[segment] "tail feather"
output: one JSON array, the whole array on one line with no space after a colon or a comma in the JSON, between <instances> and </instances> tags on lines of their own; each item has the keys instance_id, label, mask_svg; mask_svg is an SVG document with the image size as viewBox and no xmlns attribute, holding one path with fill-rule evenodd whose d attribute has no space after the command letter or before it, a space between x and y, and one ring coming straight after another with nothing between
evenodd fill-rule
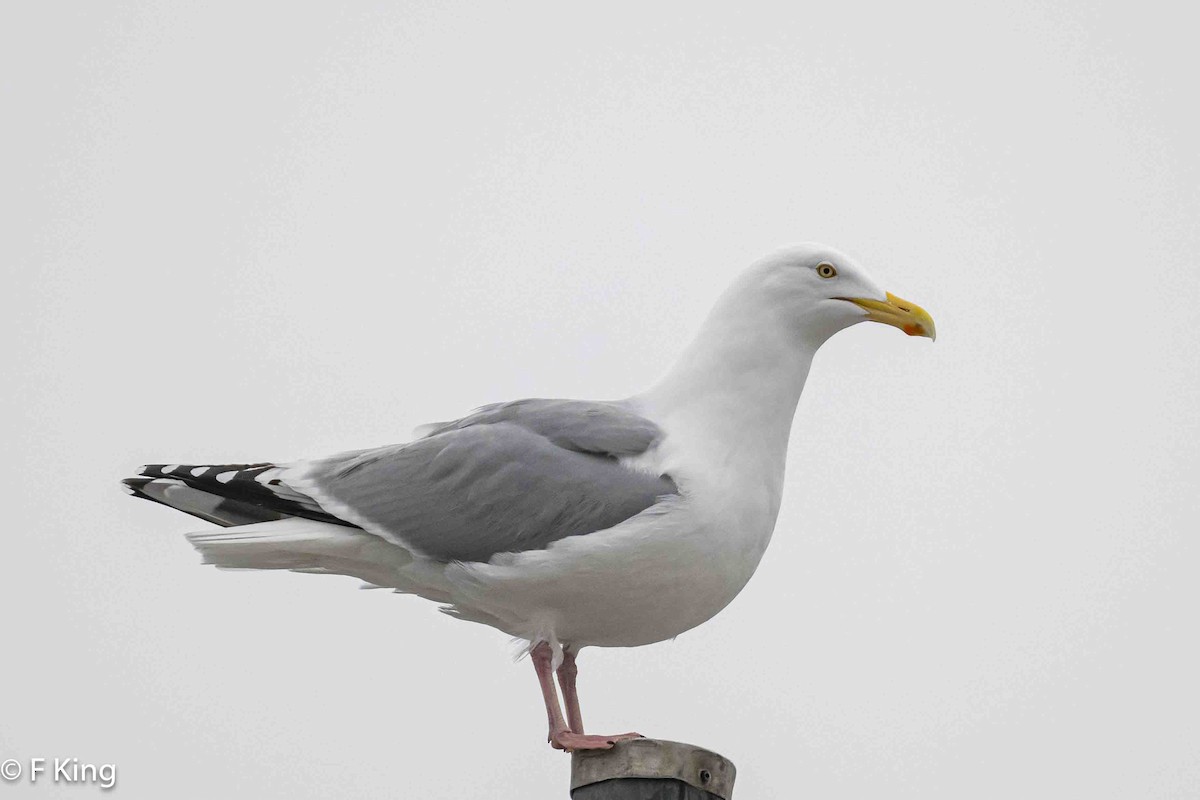
<instances>
[{"instance_id":1,"label":"tail feather","mask_svg":"<svg viewBox=\"0 0 1200 800\"><path fill-rule=\"evenodd\" d=\"M400 582L396 571L412 563L413 557L409 552L380 538L359 530L310 520L292 518L221 530L210 530L186 534L189 541L202 555L204 563L231 570L287 570L300 572L354 576L373 586L396 587Z\"/></svg>"}]
</instances>

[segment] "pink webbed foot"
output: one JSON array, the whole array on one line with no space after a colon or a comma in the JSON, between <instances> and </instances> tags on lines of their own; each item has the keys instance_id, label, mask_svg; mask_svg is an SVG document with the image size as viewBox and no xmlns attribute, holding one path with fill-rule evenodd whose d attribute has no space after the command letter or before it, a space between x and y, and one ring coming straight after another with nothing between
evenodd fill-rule
<instances>
[{"instance_id":1,"label":"pink webbed foot","mask_svg":"<svg viewBox=\"0 0 1200 800\"><path fill-rule=\"evenodd\" d=\"M641 734L634 732L612 735L592 735L575 733L568 730L563 730L552 735L548 740L553 748L571 752L582 750L600 750L612 748L617 742L633 739L644 738Z\"/></svg>"}]
</instances>

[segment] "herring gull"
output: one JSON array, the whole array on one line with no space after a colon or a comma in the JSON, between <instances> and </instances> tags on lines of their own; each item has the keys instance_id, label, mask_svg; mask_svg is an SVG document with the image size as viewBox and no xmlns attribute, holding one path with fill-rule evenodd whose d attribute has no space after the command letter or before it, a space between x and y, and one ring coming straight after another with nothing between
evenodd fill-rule
<instances>
[{"instance_id":1,"label":"herring gull","mask_svg":"<svg viewBox=\"0 0 1200 800\"><path fill-rule=\"evenodd\" d=\"M670 639L714 617L746 586L770 540L780 506L790 426L816 350L836 332L864 320L882 322L915 336L935 337L934 322L924 310L876 287L854 260L829 247L808 243L781 250L752 265L722 294L696 336L661 380L643 393L619 401L528 399L486 406L457 420L427 426L410 442L288 463L148 466L124 482L128 491L222 526L187 535L207 563L234 569L279 569L346 576L434 601L453 617L490 625L527 643L545 703L551 745L562 750L602 749L639 734L586 735L576 690L576 654L585 646L632 647Z\"/></svg>"}]
</instances>

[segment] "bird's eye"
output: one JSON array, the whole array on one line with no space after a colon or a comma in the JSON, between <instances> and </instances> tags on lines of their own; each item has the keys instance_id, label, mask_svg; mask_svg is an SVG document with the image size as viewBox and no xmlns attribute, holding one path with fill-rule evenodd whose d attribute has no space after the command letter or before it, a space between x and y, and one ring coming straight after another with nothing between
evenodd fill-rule
<instances>
[{"instance_id":1,"label":"bird's eye","mask_svg":"<svg viewBox=\"0 0 1200 800\"><path fill-rule=\"evenodd\" d=\"M834 266L828 263L821 263L816 268L817 274L824 279L830 279L837 276L837 271Z\"/></svg>"}]
</instances>

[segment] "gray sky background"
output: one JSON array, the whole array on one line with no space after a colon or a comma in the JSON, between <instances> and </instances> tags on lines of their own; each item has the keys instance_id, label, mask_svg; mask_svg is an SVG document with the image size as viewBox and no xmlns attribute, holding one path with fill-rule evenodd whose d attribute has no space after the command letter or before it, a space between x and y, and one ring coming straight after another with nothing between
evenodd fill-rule
<instances>
[{"instance_id":1,"label":"gray sky background","mask_svg":"<svg viewBox=\"0 0 1200 800\"><path fill-rule=\"evenodd\" d=\"M415 425L519 396L620 397L640 390L662 373L731 276L762 253L795 240L822 240L853 253L883 286L928 308L939 325L936 345L864 324L836 337L819 355L794 427L784 505L774 541L750 587L718 618L672 642L635 650L585 650L580 681L589 726L701 743L737 762L739 798L1196 797L1200 789L1198 482L1200 130L1192 21L1150 4L821 4L720 11L668 5L206 4L71 3L7 5L0 28L3 376L0 479L6 525L0 545L0 758L65 757L118 765L120 798L473 797L565 797L569 759L548 749L534 674L498 632L442 617L427 601L356 589L354 580L204 569L181 535L204 524L121 494L116 481L142 463L283 460L405 440ZM83 796L84 790L20 782L3 796Z\"/></svg>"}]
</instances>

